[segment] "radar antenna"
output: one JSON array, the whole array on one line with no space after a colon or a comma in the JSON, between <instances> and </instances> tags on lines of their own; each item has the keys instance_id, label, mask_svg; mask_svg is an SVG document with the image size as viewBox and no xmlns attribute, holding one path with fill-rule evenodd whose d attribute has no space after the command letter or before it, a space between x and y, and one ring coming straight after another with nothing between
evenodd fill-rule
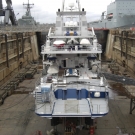
<instances>
[{"instance_id":1,"label":"radar antenna","mask_svg":"<svg viewBox=\"0 0 135 135\"><path fill-rule=\"evenodd\" d=\"M29 1L29 0L28 1L28 3L26 4L23 3L24 8L28 10L27 11L26 14L30 16L31 16L31 14L30 9L33 8L34 4L30 4Z\"/></svg>"}]
</instances>

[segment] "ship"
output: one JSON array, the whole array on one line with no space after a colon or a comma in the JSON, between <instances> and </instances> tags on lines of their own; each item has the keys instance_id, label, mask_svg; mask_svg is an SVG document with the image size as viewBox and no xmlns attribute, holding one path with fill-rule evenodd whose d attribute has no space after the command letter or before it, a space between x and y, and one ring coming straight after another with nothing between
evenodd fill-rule
<instances>
[{"instance_id":1,"label":"ship","mask_svg":"<svg viewBox=\"0 0 135 135\"><path fill-rule=\"evenodd\" d=\"M101 29L105 29L108 28L106 29L119 28L130 28L135 27L135 11L134 7L135 3L135 0L115 0L115 1L110 3L107 7L107 13L103 12L102 11L101 19L96 21L89 22L89 27L92 27Z\"/></svg>"},{"instance_id":2,"label":"ship","mask_svg":"<svg viewBox=\"0 0 135 135\"><path fill-rule=\"evenodd\" d=\"M87 27L86 10L85 12L84 8L81 9L80 1L78 0L73 3L69 3L68 7L66 7L65 0L63 0L62 5L62 9L58 9L57 13L56 22L56 26L54 32L50 27L47 37L47 41L42 47L41 51L43 64L43 72L41 77L36 81L35 85L35 89L33 92L35 99L35 112L38 116L48 118L51 122L51 126L56 126L59 124L63 123L65 131L65 133L70 131L73 135L76 132L77 128L81 129L85 125L90 125L90 132L93 133L94 131L94 120L97 118L102 117L108 114L109 110L108 101L109 95L108 84L106 78L101 73L101 61L102 45L99 44L93 28L89 31Z\"/></svg>"},{"instance_id":3,"label":"ship","mask_svg":"<svg viewBox=\"0 0 135 135\"><path fill-rule=\"evenodd\" d=\"M31 4L30 5L29 0L28 1L28 3L27 4L23 4L23 5L26 10L25 16L24 14L21 19L18 19L18 25L21 26L35 26L36 24L36 20L35 22L34 17L31 16L31 11L30 10L33 6L35 4Z\"/></svg>"}]
</instances>

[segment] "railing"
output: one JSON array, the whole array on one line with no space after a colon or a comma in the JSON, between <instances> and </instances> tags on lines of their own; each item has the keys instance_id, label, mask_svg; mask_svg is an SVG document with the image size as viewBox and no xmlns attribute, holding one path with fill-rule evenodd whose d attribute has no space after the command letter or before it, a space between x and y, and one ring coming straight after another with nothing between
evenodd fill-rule
<instances>
[{"instance_id":1,"label":"railing","mask_svg":"<svg viewBox=\"0 0 135 135\"><path fill-rule=\"evenodd\" d=\"M78 47L73 46L75 47L70 47L70 45L66 45L63 47L49 46L50 47L42 46L42 53L50 51L59 51L72 52L79 51L77 52L82 51L102 51L102 47L99 43L97 46L98 47L91 46L87 46L83 45L86 47L80 47L76 46Z\"/></svg>"},{"instance_id":2,"label":"railing","mask_svg":"<svg viewBox=\"0 0 135 135\"><path fill-rule=\"evenodd\" d=\"M35 84L35 88L40 85L41 82L41 78L43 78L43 81L45 84L46 80L46 76L42 76L42 75L36 80Z\"/></svg>"},{"instance_id":3,"label":"railing","mask_svg":"<svg viewBox=\"0 0 135 135\"><path fill-rule=\"evenodd\" d=\"M42 93L38 92L35 93L36 105L38 108L35 109L38 110L41 108L44 108L45 112L48 111L52 111L52 105L51 101L47 102L43 102L42 99Z\"/></svg>"},{"instance_id":4,"label":"railing","mask_svg":"<svg viewBox=\"0 0 135 135\"><path fill-rule=\"evenodd\" d=\"M84 89L91 90L89 89L93 90L92 89L96 89L96 87L100 88L100 91L102 91L100 86L100 82L96 83L92 82L88 83L90 82L87 83L87 82L82 83L84 82L81 83L77 81L75 83L74 81L70 83L58 82L52 85L55 86L54 89L55 90L57 90L60 86L61 88L64 87L66 89L78 89L76 90ZM108 92L106 87L104 85L105 90L103 90L107 93ZM94 85L94 88L93 87Z\"/></svg>"},{"instance_id":5,"label":"railing","mask_svg":"<svg viewBox=\"0 0 135 135\"><path fill-rule=\"evenodd\" d=\"M43 103L42 100L42 94L41 93L37 93L36 91L35 96L35 98L37 103Z\"/></svg>"},{"instance_id":6,"label":"railing","mask_svg":"<svg viewBox=\"0 0 135 135\"><path fill-rule=\"evenodd\" d=\"M83 84L70 84L62 83L59 83L52 85L56 87L54 87L55 89L53 90L57 90L60 86L62 88L63 86L64 90L67 89L78 89L76 90L83 89L87 89L87 90L91 87L89 85L91 84L85 84L87 83Z\"/></svg>"}]
</instances>

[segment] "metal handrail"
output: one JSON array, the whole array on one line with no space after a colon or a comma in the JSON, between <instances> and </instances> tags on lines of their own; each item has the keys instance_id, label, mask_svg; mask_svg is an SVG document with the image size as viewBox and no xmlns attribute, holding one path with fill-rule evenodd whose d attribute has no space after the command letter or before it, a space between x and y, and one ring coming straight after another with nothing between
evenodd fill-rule
<instances>
[{"instance_id":1,"label":"metal handrail","mask_svg":"<svg viewBox=\"0 0 135 135\"><path fill-rule=\"evenodd\" d=\"M86 48L80 47L78 47L78 49L73 48L73 46L71 49L70 45L66 45L63 47L49 46L50 47L42 46L42 47L41 51L44 52L49 50L52 51L71 51L69 52L76 51L89 51L93 50L102 51L102 46L101 45L97 45L97 46L98 47L90 46L83 45L87 47Z\"/></svg>"},{"instance_id":2,"label":"metal handrail","mask_svg":"<svg viewBox=\"0 0 135 135\"><path fill-rule=\"evenodd\" d=\"M67 85L66 83L63 83L63 84L62 83L58 83L53 85L55 85L55 89L54 90L57 90L58 87L61 85L62 87L66 87L66 89L70 89L71 88L73 89L74 88L74 89L80 89L80 87L78 86L78 84L70 84L70 85ZM83 88L85 88L88 89L89 88L89 85L84 85L84 87ZM57 85L58 85L58 86ZM64 86L65 85L65 86ZM82 88L82 87L81 87Z\"/></svg>"}]
</instances>

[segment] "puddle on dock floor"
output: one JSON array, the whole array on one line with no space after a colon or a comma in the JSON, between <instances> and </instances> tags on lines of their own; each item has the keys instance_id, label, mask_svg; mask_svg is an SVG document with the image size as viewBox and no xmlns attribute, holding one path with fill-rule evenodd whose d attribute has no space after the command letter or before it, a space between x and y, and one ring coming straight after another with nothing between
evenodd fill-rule
<instances>
[{"instance_id":1,"label":"puddle on dock floor","mask_svg":"<svg viewBox=\"0 0 135 135\"><path fill-rule=\"evenodd\" d=\"M116 96L119 96L124 98L128 96L123 85L124 84L114 82L110 82L109 85L109 98L111 99L115 99Z\"/></svg>"}]
</instances>

